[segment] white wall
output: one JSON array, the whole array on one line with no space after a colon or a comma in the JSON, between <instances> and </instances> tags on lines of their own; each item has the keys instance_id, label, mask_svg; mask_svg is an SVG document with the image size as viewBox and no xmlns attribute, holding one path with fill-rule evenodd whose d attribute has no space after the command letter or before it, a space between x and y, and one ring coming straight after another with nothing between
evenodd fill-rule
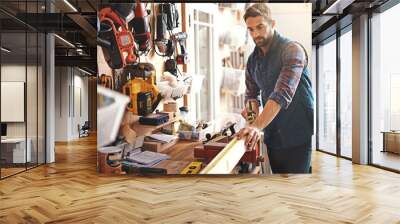
<instances>
[{"instance_id":1,"label":"white wall","mask_svg":"<svg viewBox=\"0 0 400 224\"><path fill-rule=\"evenodd\" d=\"M55 137L55 141L70 141L79 138L78 128L78 124L83 125L88 119L88 78L82 75L85 75L75 68L67 67L56 67L56 76L55 109L56 128Z\"/></svg>"},{"instance_id":2,"label":"white wall","mask_svg":"<svg viewBox=\"0 0 400 224\"><path fill-rule=\"evenodd\" d=\"M72 134L73 138L77 138L79 134L77 128L78 124L83 125L85 121L88 121L88 78L86 77L81 77L82 73L80 71L76 70L75 69L74 81L73 86L74 84L73 100L74 98L74 113L72 113L73 117L71 126L72 128ZM80 72L77 75L76 72Z\"/></svg>"},{"instance_id":3,"label":"white wall","mask_svg":"<svg viewBox=\"0 0 400 224\"><path fill-rule=\"evenodd\" d=\"M310 3L270 3L266 5L268 5L271 10L272 17L276 22L276 30L283 35L291 40L296 41L302 44L305 48L307 52L309 58L311 58L312 53L312 10L312 4ZM308 60L311 61L311 59Z\"/></svg>"},{"instance_id":4,"label":"white wall","mask_svg":"<svg viewBox=\"0 0 400 224\"><path fill-rule=\"evenodd\" d=\"M1 68L1 80L4 81L16 81L25 82L25 75L26 73L25 68L26 70L25 65L14 64L11 64L7 65L2 65ZM10 122L12 123L7 123L7 137L25 137L25 123L23 122ZM8 108L1 108L1 110L5 110Z\"/></svg>"},{"instance_id":5,"label":"white wall","mask_svg":"<svg viewBox=\"0 0 400 224\"><path fill-rule=\"evenodd\" d=\"M311 58L312 46L312 3L266 3L271 10L272 18L277 22L275 27L277 31L286 37L294 41L301 43L305 48L310 58ZM243 19L240 17L240 24L237 24L233 19L236 15L229 10L224 10L223 18L215 21L217 28L217 33L221 34L227 31L236 32L235 36L233 36L233 42L237 43L238 46L244 43L246 31L246 25ZM248 36L249 44L249 50L252 51L254 47L254 43L250 36ZM245 3L238 4L239 8L243 8L243 14L244 12L244 7ZM228 19L225 17L233 17ZM251 53L250 51L245 53Z\"/></svg>"},{"instance_id":6,"label":"white wall","mask_svg":"<svg viewBox=\"0 0 400 224\"><path fill-rule=\"evenodd\" d=\"M311 65L312 47L312 3L267 3L267 4L271 11L272 19L276 21L275 29L281 34L286 37L294 41L296 41L302 44L306 50L309 58L309 65ZM217 25L221 26L221 33L227 29L231 29L232 24L226 24L226 19L221 21L216 21ZM254 43L249 34L248 36L249 43L247 47L250 52L246 52L245 56L252 52L254 47ZM246 32L246 27L245 23L241 17L241 26L244 28L242 32ZM241 34L237 34L240 43L245 40L241 36L241 35L245 36L245 33Z\"/></svg>"},{"instance_id":7,"label":"white wall","mask_svg":"<svg viewBox=\"0 0 400 224\"><path fill-rule=\"evenodd\" d=\"M27 93L26 98L26 106L27 120L24 122L7 122L7 137L12 138L25 138L25 134L31 141L32 161L36 163L37 154L38 152L39 163L44 163L44 152L45 148L44 137L45 132L44 129L44 91L45 93L43 78L42 67L38 67L29 65L26 68L25 64L19 64L15 63L13 64L3 64L1 67L1 81L6 81L13 82L17 81L26 83L26 89ZM9 110L9 108L1 108L1 110ZM27 82L25 79L27 76ZM21 109L25 111L25 108Z\"/></svg>"},{"instance_id":8,"label":"white wall","mask_svg":"<svg viewBox=\"0 0 400 224\"><path fill-rule=\"evenodd\" d=\"M25 64L23 65L15 64L1 65L1 81L10 82L16 82L14 81L22 82L26 82L25 78L26 72ZM7 121L7 136L10 137L25 137L25 123L23 122L12 122L8 123ZM32 66L28 66L28 74L33 68ZM1 108L1 110L7 110L7 108Z\"/></svg>"},{"instance_id":9,"label":"white wall","mask_svg":"<svg viewBox=\"0 0 400 224\"><path fill-rule=\"evenodd\" d=\"M70 84L68 73L68 67L55 67L55 87L56 85L55 92L55 141L68 141L68 133L69 101L69 82Z\"/></svg>"}]
</instances>

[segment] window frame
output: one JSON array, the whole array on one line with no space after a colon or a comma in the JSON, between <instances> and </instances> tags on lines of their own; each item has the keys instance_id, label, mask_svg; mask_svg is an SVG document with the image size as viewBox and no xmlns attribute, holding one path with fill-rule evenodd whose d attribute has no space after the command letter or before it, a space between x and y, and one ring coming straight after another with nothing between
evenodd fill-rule
<instances>
[{"instance_id":1,"label":"window frame","mask_svg":"<svg viewBox=\"0 0 400 224\"><path fill-rule=\"evenodd\" d=\"M352 160L352 158L342 155L341 150L341 119L340 115L341 111L340 104L341 106L341 87L340 89L341 81L341 66L340 62L341 58L340 51L340 37L348 32L352 32L352 23L349 24L339 30L335 33L328 37L320 41L316 46L316 99L316 145L316 151L325 153L341 158L348 160ZM326 44L332 41L336 41L336 59L335 63L336 65L336 152L334 153L328 151L320 148L320 144L319 137L320 133L319 126L320 119L319 115L320 109L319 102L321 97L319 93L321 87L320 82L320 76L319 72L320 68L319 57L319 49L322 44Z\"/></svg>"}]
</instances>

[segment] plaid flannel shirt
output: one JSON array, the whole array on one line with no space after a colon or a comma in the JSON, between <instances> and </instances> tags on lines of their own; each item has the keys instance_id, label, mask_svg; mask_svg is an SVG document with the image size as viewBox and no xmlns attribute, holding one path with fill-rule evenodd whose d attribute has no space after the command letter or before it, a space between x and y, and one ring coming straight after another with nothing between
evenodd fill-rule
<instances>
[{"instance_id":1,"label":"plaid flannel shirt","mask_svg":"<svg viewBox=\"0 0 400 224\"><path fill-rule=\"evenodd\" d=\"M307 58L304 49L298 44L294 42L290 42L284 50L282 54L282 66L279 77L275 85L273 92L270 94L269 99L273 100L279 104L282 109L287 109L289 106L294 96L302 74L303 69L307 64ZM246 69L245 81L246 87L245 97L245 101L250 100L257 100L260 104L260 89L256 82L251 76L248 69ZM268 51L266 56L262 56L262 52L259 48L258 51L253 53L258 53L255 60L262 60L262 57L268 57Z\"/></svg>"}]
</instances>

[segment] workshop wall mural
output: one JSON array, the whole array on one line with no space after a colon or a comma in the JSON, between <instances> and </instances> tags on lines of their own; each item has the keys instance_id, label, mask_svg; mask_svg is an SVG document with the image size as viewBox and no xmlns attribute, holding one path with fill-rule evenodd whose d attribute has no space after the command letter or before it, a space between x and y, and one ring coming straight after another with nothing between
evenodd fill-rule
<instances>
[{"instance_id":1,"label":"workshop wall mural","mask_svg":"<svg viewBox=\"0 0 400 224\"><path fill-rule=\"evenodd\" d=\"M300 115L313 122L312 92L307 95L311 74L307 72L311 65L309 60L301 60L311 53L311 4L305 3L293 4L273 3L266 5L271 15L264 15L266 8L258 6L246 11L251 4L247 3L145 3L137 1L133 3L110 3L98 5L97 54L98 67L97 124L97 169L99 173L106 174L162 175L171 174L193 175L230 174L249 174L262 175L276 173L310 173L309 163L304 170L279 170L280 164L287 161L279 161L269 152L280 149L275 132L301 126L303 122L291 122L288 113L301 110ZM300 78L289 81L298 85L301 90L292 93L288 103L275 100L280 107L280 111L264 131L262 127L266 112L262 109L268 107L268 101L271 97L262 95L267 91L261 75L267 76L273 73L277 83L279 73ZM268 44L273 46L262 63L272 68L257 74L247 63L254 58L254 49L262 49ZM305 130L306 137L296 137L282 145L286 150L305 143L301 140L311 138L313 131L311 127L310 131ZM275 61L267 60L269 54L281 59ZM279 96L280 91L271 89L270 94ZM261 90L261 97L250 97L254 93ZM303 95L312 97L301 101ZM290 91L283 88L281 92ZM253 84L255 89L249 90Z\"/></svg>"}]
</instances>

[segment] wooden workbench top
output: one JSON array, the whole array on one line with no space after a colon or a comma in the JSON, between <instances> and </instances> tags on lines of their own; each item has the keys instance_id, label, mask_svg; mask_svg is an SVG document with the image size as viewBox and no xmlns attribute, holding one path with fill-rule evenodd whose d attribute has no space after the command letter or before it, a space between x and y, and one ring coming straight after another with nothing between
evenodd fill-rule
<instances>
[{"instance_id":1,"label":"wooden workbench top","mask_svg":"<svg viewBox=\"0 0 400 224\"><path fill-rule=\"evenodd\" d=\"M180 174L181 170L182 170L191 162L195 161L194 154L194 147L202 144L202 142L193 142L189 141L179 140L177 144L170 148L162 152L163 153L168 154L171 158L168 160L163 161L155 166L155 167L159 168L163 168L167 169L167 173L170 174Z\"/></svg>"}]
</instances>

